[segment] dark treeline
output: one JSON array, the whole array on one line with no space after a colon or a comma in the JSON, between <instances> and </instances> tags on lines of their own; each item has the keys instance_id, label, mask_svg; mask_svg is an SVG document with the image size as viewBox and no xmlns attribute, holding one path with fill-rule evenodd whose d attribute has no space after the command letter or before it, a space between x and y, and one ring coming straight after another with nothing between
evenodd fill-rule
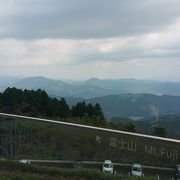
<instances>
[{"instance_id":1,"label":"dark treeline","mask_svg":"<svg viewBox=\"0 0 180 180\"><path fill-rule=\"evenodd\" d=\"M90 103L87 105L85 101L79 102L71 107L67 103L64 98L58 99L49 97L45 91L40 89L36 90L29 90L25 89L25 90L13 88L8 88L2 93L0 93L0 112L16 114L29 116L36 117L48 118L57 120L64 121L81 124L90 125L121 130L135 132L135 126L131 123L127 122L126 124L120 124L116 125L106 121L101 108L100 104L96 103L94 106Z\"/></svg>"},{"instance_id":2,"label":"dark treeline","mask_svg":"<svg viewBox=\"0 0 180 180\"><path fill-rule=\"evenodd\" d=\"M86 105L85 101L81 102L83 103L79 102L74 106L73 104L72 109L72 115L76 117L77 115L77 117L81 117L85 115L89 116L90 117L97 116L101 118L102 119L104 119L104 116L101 108L99 104L98 103L94 104L96 105L94 106L90 103Z\"/></svg>"},{"instance_id":3,"label":"dark treeline","mask_svg":"<svg viewBox=\"0 0 180 180\"><path fill-rule=\"evenodd\" d=\"M45 91L43 90L38 89L37 91L31 90L24 90L13 88L8 88L2 93L0 93L0 108L1 112L20 114L23 114L35 116L56 117L64 118L71 117L84 117L82 116L94 117L96 116L103 120L104 120L104 116L100 106L98 103L93 106L92 104L87 104L83 101L78 103L70 108L66 102L64 98L59 99L49 97Z\"/></svg>"}]
</instances>

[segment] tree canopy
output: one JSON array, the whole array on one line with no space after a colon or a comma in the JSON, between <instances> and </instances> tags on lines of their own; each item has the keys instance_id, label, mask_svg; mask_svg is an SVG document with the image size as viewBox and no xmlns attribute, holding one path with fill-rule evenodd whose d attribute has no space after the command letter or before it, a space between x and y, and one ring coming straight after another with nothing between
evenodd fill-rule
<instances>
[{"instance_id":1,"label":"tree canopy","mask_svg":"<svg viewBox=\"0 0 180 180\"><path fill-rule=\"evenodd\" d=\"M94 117L99 117L99 119L104 120L104 116L101 108L99 104L95 104L94 106L91 104L86 104L85 100L84 102L79 102L71 108L69 106L64 98L58 99L49 97L45 91L40 89L36 90L37 91L31 90L26 90L28 89L23 90L14 88L8 88L2 93L0 93L0 111L2 112L19 114L35 116L51 117L54 118L81 117L86 116L91 118Z\"/></svg>"}]
</instances>

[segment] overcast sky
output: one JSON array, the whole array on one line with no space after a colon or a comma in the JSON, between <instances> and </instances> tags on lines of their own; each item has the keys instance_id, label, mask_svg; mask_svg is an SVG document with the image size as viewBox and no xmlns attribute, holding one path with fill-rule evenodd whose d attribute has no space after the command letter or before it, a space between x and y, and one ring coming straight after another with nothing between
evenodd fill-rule
<instances>
[{"instance_id":1,"label":"overcast sky","mask_svg":"<svg viewBox=\"0 0 180 180\"><path fill-rule=\"evenodd\" d=\"M159 78L163 79L170 78L180 78L180 0L0 0L0 75L27 76L42 76L59 79L87 79L92 77L105 78L123 78L152 79Z\"/></svg>"}]
</instances>

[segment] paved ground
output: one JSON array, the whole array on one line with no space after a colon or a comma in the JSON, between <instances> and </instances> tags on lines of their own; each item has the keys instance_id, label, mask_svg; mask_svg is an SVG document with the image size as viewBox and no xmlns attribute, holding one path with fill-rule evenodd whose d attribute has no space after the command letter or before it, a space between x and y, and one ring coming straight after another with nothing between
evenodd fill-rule
<instances>
[{"instance_id":1,"label":"paved ground","mask_svg":"<svg viewBox=\"0 0 180 180\"><path fill-rule=\"evenodd\" d=\"M173 180L173 176L174 172L170 170L163 170L151 169L143 168L143 172L144 176L153 176L159 178L161 180ZM132 167L125 165L127 166L114 165L114 170L117 174L128 175L129 175L131 168ZM72 162L62 163L47 163L41 162L44 164L48 165L49 166L54 166L64 168L74 168ZM99 170L100 172L102 169L102 164L83 164L83 167L88 168L94 168ZM41 164L41 163L37 163L40 164Z\"/></svg>"}]
</instances>

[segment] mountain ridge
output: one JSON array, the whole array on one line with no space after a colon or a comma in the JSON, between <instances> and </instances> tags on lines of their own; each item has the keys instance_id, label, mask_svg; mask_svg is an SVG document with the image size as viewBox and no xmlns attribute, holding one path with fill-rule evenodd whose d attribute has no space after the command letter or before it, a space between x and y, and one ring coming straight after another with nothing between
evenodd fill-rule
<instances>
[{"instance_id":1,"label":"mountain ridge","mask_svg":"<svg viewBox=\"0 0 180 180\"><path fill-rule=\"evenodd\" d=\"M103 96L110 95L125 94L129 93L138 94L144 94L144 93L160 95L173 95L180 96L180 82L171 82L161 81L147 80L125 79L104 79L92 78L85 81L77 82L68 82L60 80L55 80L43 77L44 76L33 76L35 77L21 78L19 79L11 77L10 79L6 78L0 77L0 89L1 91L8 87L15 87L25 89L42 89L46 90L48 94L58 96L66 96L86 98L90 98Z\"/></svg>"},{"instance_id":2,"label":"mountain ridge","mask_svg":"<svg viewBox=\"0 0 180 180\"><path fill-rule=\"evenodd\" d=\"M16 82L9 87L14 87L24 89L35 89L33 90L41 89L46 90L48 94L56 96L65 96L84 97L95 97L103 95L107 95L112 92L105 89L91 85L83 84L76 85L74 84L70 84L60 80L54 80L42 77L43 76L40 76L36 77L30 77L22 79L17 82Z\"/></svg>"}]
</instances>

